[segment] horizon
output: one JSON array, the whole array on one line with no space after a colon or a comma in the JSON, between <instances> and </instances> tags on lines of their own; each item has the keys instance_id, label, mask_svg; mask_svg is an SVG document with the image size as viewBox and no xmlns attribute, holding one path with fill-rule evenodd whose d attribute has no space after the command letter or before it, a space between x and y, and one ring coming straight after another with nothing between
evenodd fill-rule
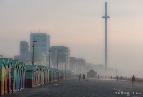
<instances>
[{"instance_id":1,"label":"horizon","mask_svg":"<svg viewBox=\"0 0 143 97\"><path fill-rule=\"evenodd\" d=\"M104 0L92 0L88 1L84 0L64 0L60 1L56 0L26 0L22 1L16 0L0 0L0 10L1 14L0 21L0 34L1 32L0 41L0 54L11 57L18 54L19 50L19 42L22 40L27 40L29 43L30 32L45 32L49 34L51 38L51 45L64 45L70 48L71 52L71 56L80 57L86 59L86 61L95 64L104 64L104 20L101 18L104 14ZM109 15L112 17L109 19L108 50L108 61L109 67L134 71L140 74L142 70L143 66L143 42L142 44L143 38L143 18L142 20L143 14L143 10L142 6L143 2L142 0L123 0L117 1L113 0L109 0Z\"/></svg>"}]
</instances>

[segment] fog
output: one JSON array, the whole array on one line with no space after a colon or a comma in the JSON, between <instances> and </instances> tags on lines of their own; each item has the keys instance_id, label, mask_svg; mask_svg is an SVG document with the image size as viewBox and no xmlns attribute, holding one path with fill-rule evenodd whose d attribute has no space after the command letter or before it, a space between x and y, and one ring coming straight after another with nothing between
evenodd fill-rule
<instances>
[{"instance_id":1,"label":"fog","mask_svg":"<svg viewBox=\"0 0 143 97\"><path fill-rule=\"evenodd\" d=\"M11 57L19 53L19 40L25 40L29 41L30 32L47 32L49 35L50 33L52 45L65 45L69 47L71 51L71 56L75 56L85 58L89 62L95 64L104 64L104 20L101 18L104 14L104 0L0 0L0 13L1 11L0 18L0 54ZM143 0L109 0L109 12L110 18L109 22L108 43L108 66L110 67L119 69L126 72L126 74L129 73L129 75L134 74L138 76L142 76L143 72L143 29L142 24L143 26Z\"/></svg>"}]
</instances>

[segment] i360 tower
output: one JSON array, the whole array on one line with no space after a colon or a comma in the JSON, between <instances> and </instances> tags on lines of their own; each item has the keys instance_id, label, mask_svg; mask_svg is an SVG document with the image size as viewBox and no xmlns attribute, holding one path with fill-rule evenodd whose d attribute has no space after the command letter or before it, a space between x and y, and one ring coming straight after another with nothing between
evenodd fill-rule
<instances>
[{"instance_id":1,"label":"i360 tower","mask_svg":"<svg viewBox=\"0 0 143 97\"><path fill-rule=\"evenodd\" d=\"M105 70L107 70L108 60L108 34L107 36L108 30L108 20L110 17L108 15L108 4L107 0L105 0L105 15L101 18L104 18L105 24Z\"/></svg>"}]
</instances>

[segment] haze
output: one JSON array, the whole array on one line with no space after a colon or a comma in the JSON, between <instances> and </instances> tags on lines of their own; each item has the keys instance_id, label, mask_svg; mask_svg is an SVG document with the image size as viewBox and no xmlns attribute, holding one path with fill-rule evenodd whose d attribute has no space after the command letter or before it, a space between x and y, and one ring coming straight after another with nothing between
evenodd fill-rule
<instances>
[{"instance_id":1,"label":"haze","mask_svg":"<svg viewBox=\"0 0 143 97\"><path fill-rule=\"evenodd\" d=\"M29 40L29 36L30 32L48 32L51 36L52 45L65 45L70 47L72 56L80 57L84 58L89 62L96 64L104 64L104 22L102 18L101 18L104 14L104 0L0 0L0 43L0 54L11 57L19 53L19 40ZM143 65L143 26L142 28L143 22L143 0L109 0L109 13L111 18L109 21L109 32L108 36L109 48L109 66L115 68L126 70L136 71L139 74L143 73L142 71Z\"/></svg>"}]
</instances>

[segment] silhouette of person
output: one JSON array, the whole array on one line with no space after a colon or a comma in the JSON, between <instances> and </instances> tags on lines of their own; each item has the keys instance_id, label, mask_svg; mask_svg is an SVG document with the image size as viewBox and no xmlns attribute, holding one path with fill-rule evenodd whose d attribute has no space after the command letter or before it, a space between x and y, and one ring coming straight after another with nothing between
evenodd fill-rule
<instances>
[{"instance_id":1,"label":"silhouette of person","mask_svg":"<svg viewBox=\"0 0 143 97\"><path fill-rule=\"evenodd\" d=\"M85 78L85 74L83 74L83 81Z\"/></svg>"},{"instance_id":2,"label":"silhouette of person","mask_svg":"<svg viewBox=\"0 0 143 97\"><path fill-rule=\"evenodd\" d=\"M132 83L132 88L136 79L134 75L133 75L131 79Z\"/></svg>"},{"instance_id":3,"label":"silhouette of person","mask_svg":"<svg viewBox=\"0 0 143 97\"><path fill-rule=\"evenodd\" d=\"M119 77L117 75L116 78L117 82L119 79Z\"/></svg>"},{"instance_id":4,"label":"silhouette of person","mask_svg":"<svg viewBox=\"0 0 143 97\"><path fill-rule=\"evenodd\" d=\"M99 74L98 76L98 80L100 78Z\"/></svg>"},{"instance_id":5,"label":"silhouette of person","mask_svg":"<svg viewBox=\"0 0 143 97\"><path fill-rule=\"evenodd\" d=\"M81 79L81 74L79 74L79 82Z\"/></svg>"}]
</instances>

